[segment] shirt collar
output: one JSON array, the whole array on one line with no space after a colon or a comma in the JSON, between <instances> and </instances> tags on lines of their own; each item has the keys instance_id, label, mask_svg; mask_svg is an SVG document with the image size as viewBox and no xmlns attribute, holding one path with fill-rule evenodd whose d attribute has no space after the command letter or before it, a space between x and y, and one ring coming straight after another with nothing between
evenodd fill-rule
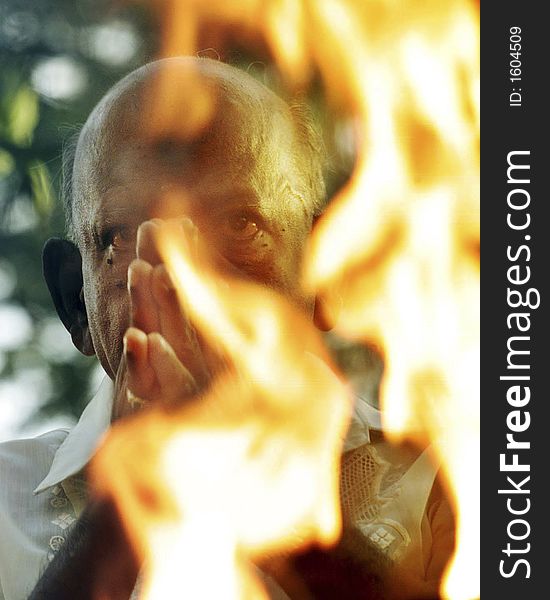
<instances>
[{"instance_id":1,"label":"shirt collar","mask_svg":"<svg viewBox=\"0 0 550 600\"><path fill-rule=\"evenodd\" d=\"M114 388L111 380L106 375L97 392L84 410L77 424L70 432L56 451L50 470L46 476L34 491L35 494L43 491L63 481L69 477L77 473L88 464L94 453L102 436L107 430L111 421L113 394Z\"/></svg>"},{"instance_id":2,"label":"shirt collar","mask_svg":"<svg viewBox=\"0 0 550 600\"><path fill-rule=\"evenodd\" d=\"M354 400L354 405L349 427L344 440L343 451L346 452L370 442L370 430L382 430L381 417L381 412L370 404L366 399L356 396Z\"/></svg>"},{"instance_id":3,"label":"shirt collar","mask_svg":"<svg viewBox=\"0 0 550 600\"><path fill-rule=\"evenodd\" d=\"M56 452L50 470L46 476L33 492L36 494L58 484L82 470L88 463L92 457L102 436L110 426L114 388L111 380L106 375L97 392L85 409L76 425L67 436ZM344 441L344 451L348 451L358 447L370 441L369 429L381 430L381 413L362 398L356 397L350 425Z\"/></svg>"}]
</instances>

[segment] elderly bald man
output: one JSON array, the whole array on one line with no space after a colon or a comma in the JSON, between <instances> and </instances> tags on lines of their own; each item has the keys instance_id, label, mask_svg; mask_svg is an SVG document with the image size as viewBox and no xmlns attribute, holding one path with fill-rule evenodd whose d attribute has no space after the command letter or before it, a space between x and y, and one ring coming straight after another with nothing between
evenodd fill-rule
<instances>
[{"instance_id":1,"label":"elderly bald man","mask_svg":"<svg viewBox=\"0 0 550 600\"><path fill-rule=\"evenodd\" d=\"M87 355L95 354L111 381L118 381L114 394L109 381L104 384L71 434L59 430L32 441L8 443L1 460L2 480L10 482L3 502L11 541L1 544L7 554L1 557L0 580L5 597L18 599L28 595L49 561L59 552L68 538L72 543L78 535L69 533L84 505L85 483L81 474L109 421L130 412L124 383L143 372L143 356L166 358L166 341L177 353L180 374L190 390L199 389L209 378L208 352L175 307L156 302L152 295L151 270L155 217L181 217L185 236L196 239L232 274L256 280L285 294L313 316L316 302L302 293L298 280L303 247L313 219L325 200L319 137L306 118L244 72L215 61L182 57L153 63L135 71L113 87L93 111L80 134L66 181L65 207L69 240L50 239L43 250L44 274L57 311L78 350ZM146 122L151 94L160 76L185 85L190 70L200 77L202 85L213 94L216 106L208 128L186 143L174 137L160 139L151 135ZM184 92L178 99L177 116L185 122L189 101ZM176 206L167 204L176 192L180 200ZM133 381L138 390L142 381Z\"/></svg>"},{"instance_id":2,"label":"elderly bald man","mask_svg":"<svg viewBox=\"0 0 550 600\"><path fill-rule=\"evenodd\" d=\"M183 236L213 258L220 270L264 284L287 296L322 328L327 324L320 304L301 290L298 277L306 238L325 201L321 144L319 136L301 110L292 108L248 75L226 65L206 59L182 58L154 62L128 75L101 100L82 129L66 175L65 207L69 240L52 239L45 245L43 258L45 278L60 317L78 350L87 355L96 354L108 377L71 432L56 430L33 440L8 443L0 447L1 492L0 597L17 600L32 593L33 598L91 598L95 578L114 579L109 588L110 597L129 597L138 569L115 515L106 507L86 506L86 483L83 470L93 454L98 440L112 421L134 410L127 393L128 386L137 396L154 397L152 390L164 380L193 395L207 384L216 365L213 351L204 345L172 299L156 292L154 265L160 262L153 244L158 218L178 218ZM185 141L173 135L153 137L147 124L151 95L160 75L179 85L176 113L183 123L190 111L183 86L191 70L216 99L213 117L207 128ZM369 442L369 429L378 419L376 412L365 405L356 409L349 450ZM283 592L273 587L273 596Z\"/></svg>"}]
</instances>

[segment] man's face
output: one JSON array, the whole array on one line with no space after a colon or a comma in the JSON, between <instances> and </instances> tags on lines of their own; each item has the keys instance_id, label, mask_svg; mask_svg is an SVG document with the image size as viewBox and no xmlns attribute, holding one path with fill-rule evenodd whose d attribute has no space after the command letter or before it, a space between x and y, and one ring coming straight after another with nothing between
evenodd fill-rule
<instances>
[{"instance_id":1,"label":"man's face","mask_svg":"<svg viewBox=\"0 0 550 600\"><path fill-rule=\"evenodd\" d=\"M153 218L189 218L196 227L201 242L224 263L237 273L278 290L305 308L310 309L310 302L302 293L298 283L303 247L311 223L303 202L292 183L296 176L291 167L287 123L273 124L271 139L260 147L253 120L227 106L216 118L210 132L199 142L189 145L174 143L153 144L139 135L139 122L134 114L123 117L127 122L115 124L109 135L102 135L99 158L85 146L76 156L74 185L74 219L75 231L82 258L84 296L90 330L96 354L110 376L115 377L121 356L123 335L129 324L129 303L127 287L128 266L136 254L136 232L141 223ZM126 132L136 130L129 135L116 135L117 124Z\"/></svg>"}]
</instances>

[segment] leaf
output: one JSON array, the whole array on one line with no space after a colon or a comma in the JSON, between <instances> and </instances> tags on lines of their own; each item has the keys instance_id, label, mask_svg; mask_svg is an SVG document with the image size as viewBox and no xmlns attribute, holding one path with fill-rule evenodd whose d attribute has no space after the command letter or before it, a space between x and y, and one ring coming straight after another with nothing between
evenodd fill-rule
<instances>
[{"instance_id":1,"label":"leaf","mask_svg":"<svg viewBox=\"0 0 550 600\"><path fill-rule=\"evenodd\" d=\"M43 161L35 160L30 163L28 170L29 177L31 182L31 186L34 204L37 212L43 216L49 215L52 211L54 206L54 196L51 178L47 166Z\"/></svg>"},{"instance_id":2,"label":"leaf","mask_svg":"<svg viewBox=\"0 0 550 600\"><path fill-rule=\"evenodd\" d=\"M29 146L32 141L35 128L39 120L39 107L37 94L27 85L21 85L15 94L9 108L8 133L12 141L19 146Z\"/></svg>"},{"instance_id":3,"label":"leaf","mask_svg":"<svg viewBox=\"0 0 550 600\"><path fill-rule=\"evenodd\" d=\"M9 176L13 171L15 167L15 161L12 155L7 151L1 148L0 149L0 180L5 177Z\"/></svg>"}]
</instances>

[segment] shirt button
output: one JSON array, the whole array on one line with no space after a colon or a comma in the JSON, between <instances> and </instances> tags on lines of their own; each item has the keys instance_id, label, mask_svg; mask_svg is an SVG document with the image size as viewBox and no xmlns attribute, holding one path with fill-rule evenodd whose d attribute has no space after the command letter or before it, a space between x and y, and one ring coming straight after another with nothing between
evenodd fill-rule
<instances>
[{"instance_id":1,"label":"shirt button","mask_svg":"<svg viewBox=\"0 0 550 600\"><path fill-rule=\"evenodd\" d=\"M52 505L54 508L58 508L65 507L67 504L67 499L63 497L55 497L50 500L51 507Z\"/></svg>"},{"instance_id":2,"label":"shirt button","mask_svg":"<svg viewBox=\"0 0 550 600\"><path fill-rule=\"evenodd\" d=\"M49 543L50 548L55 552L59 551L59 550L65 542L65 538L62 536L57 535L51 537Z\"/></svg>"}]
</instances>

